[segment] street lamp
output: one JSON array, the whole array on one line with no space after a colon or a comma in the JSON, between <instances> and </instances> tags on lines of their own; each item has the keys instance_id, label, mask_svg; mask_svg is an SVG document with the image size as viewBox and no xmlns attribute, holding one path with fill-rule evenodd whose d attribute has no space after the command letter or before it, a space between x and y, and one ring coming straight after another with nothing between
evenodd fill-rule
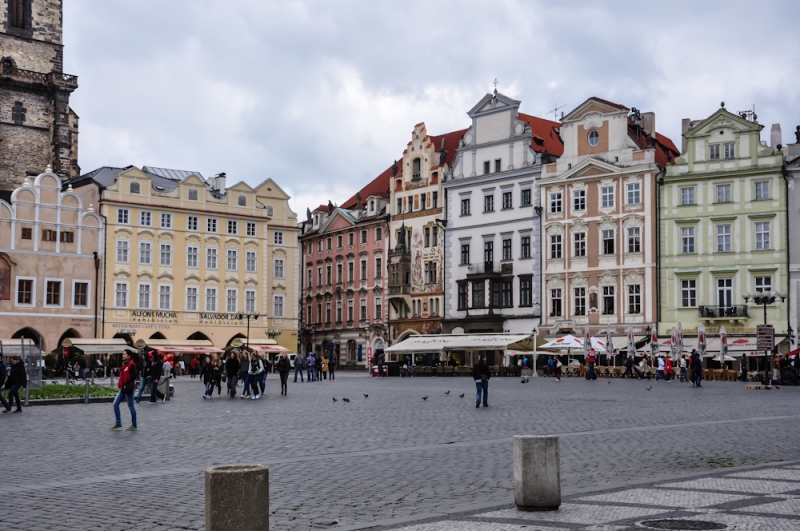
<instances>
[{"instance_id":1,"label":"street lamp","mask_svg":"<svg viewBox=\"0 0 800 531\"><path fill-rule=\"evenodd\" d=\"M781 299L781 302L785 302L787 296L786 292L773 290L769 292L763 291L758 291L752 295L748 292L743 292L743 297L746 303L752 298L755 304L763 306L764 318L764 324L767 325L767 306L776 302L777 297ZM765 351L766 360L765 361L765 376L764 381L768 383L771 378L769 374L771 370L771 361L770 352Z\"/></svg>"},{"instance_id":2,"label":"street lamp","mask_svg":"<svg viewBox=\"0 0 800 531\"><path fill-rule=\"evenodd\" d=\"M532 376L536 377L538 376L537 369L537 359L538 355L537 350L537 344L538 332L535 326L532 331L533 339L533 370Z\"/></svg>"},{"instance_id":3,"label":"street lamp","mask_svg":"<svg viewBox=\"0 0 800 531\"><path fill-rule=\"evenodd\" d=\"M246 348L250 349L249 348L249 339L250 319L257 320L259 316L259 312L240 312L236 317L240 320L247 318L247 329Z\"/></svg>"},{"instance_id":4,"label":"street lamp","mask_svg":"<svg viewBox=\"0 0 800 531\"><path fill-rule=\"evenodd\" d=\"M273 339L278 336L281 335L282 330L278 329L273 329L275 330L266 330L266 335L267 335L269 339Z\"/></svg>"}]
</instances>

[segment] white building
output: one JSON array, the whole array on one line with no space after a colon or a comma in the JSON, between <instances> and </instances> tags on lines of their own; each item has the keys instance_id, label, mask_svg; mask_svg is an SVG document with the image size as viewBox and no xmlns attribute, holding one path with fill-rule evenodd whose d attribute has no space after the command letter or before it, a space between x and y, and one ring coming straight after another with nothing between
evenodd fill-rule
<instances>
[{"instance_id":1,"label":"white building","mask_svg":"<svg viewBox=\"0 0 800 531\"><path fill-rule=\"evenodd\" d=\"M442 333L520 332L529 333L539 325L541 312L540 289L540 224L536 181L540 175L542 163L552 162L563 153L563 144L558 133L559 124L520 113L520 102L495 92L484 96L468 114L473 123L459 144L456 158L444 184L447 214L445 234L445 316Z\"/></svg>"}]
</instances>

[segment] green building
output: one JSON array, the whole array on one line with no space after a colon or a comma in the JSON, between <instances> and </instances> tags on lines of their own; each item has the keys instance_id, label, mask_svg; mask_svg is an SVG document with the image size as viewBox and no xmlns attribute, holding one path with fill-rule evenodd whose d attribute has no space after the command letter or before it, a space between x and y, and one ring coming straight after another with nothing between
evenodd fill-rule
<instances>
[{"instance_id":1,"label":"green building","mask_svg":"<svg viewBox=\"0 0 800 531\"><path fill-rule=\"evenodd\" d=\"M659 333L665 335L680 321L687 336L695 335L701 322L712 339L723 325L736 343L735 351L755 351L756 325L764 323L764 307L756 305L752 296L755 292L788 291L787 193L782 173L783 155L760 141L762 127L751 113L732 114L723 107L706 119L701 121L684 120L683 148L681 156L668 166L660 187L659 202L659 268L660 308ZM767 322L775 326L776 342L788 331L788 302L777 301L767 306Z\"/></svg>"}]
</instances>

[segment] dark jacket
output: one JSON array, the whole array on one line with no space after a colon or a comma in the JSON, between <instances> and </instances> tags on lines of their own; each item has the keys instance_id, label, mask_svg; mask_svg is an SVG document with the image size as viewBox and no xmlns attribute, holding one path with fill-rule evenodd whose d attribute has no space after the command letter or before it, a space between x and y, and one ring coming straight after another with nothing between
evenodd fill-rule
<instances>
[{"instance_id":1,"label":"dark jacket","mask_svg":"<svg viewBox=\"0 0 800 531\"><path fill-rule=\"evenodd\" d=\"M203 383L206 384L212 382L214 378L214 366L210 363L204 364L200 375L203 379Z\"/></svg>"},{"instance_id":2,"label":"dark jacket","mask_svg":"<svg viewBox=\"0 0 800 531\"><path fill-rule=\"evenodd\" d=\"M240 361L236 358L231 359L229 358L226 362L225 366L226 372L229 378L237 376L240 366Z\"/></svg>"},{"instance_id":3,"label":"dark jacket","mask_svg":"<svg viewBox=\"0 0 800 531\"><path fill-rule=\"evenodd\" d=\"M18 361L12 365L4 388L9 389L14 386L27 387L27 377L23 361Z\"/></svg>"},{"instance_id":4,"label":"dark jacket","mask_svg":"<svg viewBox=\"0 0 800 531\"><path fill-rule=\"evenodd\" d=\"M702 361L698 353L691 356L691 368L693 372L699 372L701 373L703 369L702 365Z\"/></svg>"},{"instance_id":5,"label":"dark jacket","mask_svg":"<svg viewBox=\"0 0 800 531\"><path fill-rule=\"evenodd\" d=\"M5 362L1 357L0 359L0 388L2 388L6 380L7 374L7 368Z\"/></svg>"},{"instance_id":6,"label":"dark jacket","mask_svg":"<svg viewBox=\"0 0 800 531\"><path fill-rule=\"evenodd\" d=\"M290 372L291 368L289 359L281 357L278 360L276 364L277 370L281 374Z\"/></svg>"},{"instance_id":7,"label":"dark jacket","mask_svg":"<svg viewBox=\"0 0 800 531\"><path fill-rule=\"evenodd\" d=\"M474 380L480 380L485 377L487 380L491 377L491 373L490 369L488 365L485 361L481 360L474 365L472 374Z\"/></svg>"},{"instance_id":8,"label":"dark jacket","mask_svg":"<svg viewBox=\"0 0 800 531\"><path fill-rule=\"evenodd\" d=\"M155 381L160 379L163 372L162 361L159 355L154 354L150 369L150 377Z\"/></svg>"}]
</instances>

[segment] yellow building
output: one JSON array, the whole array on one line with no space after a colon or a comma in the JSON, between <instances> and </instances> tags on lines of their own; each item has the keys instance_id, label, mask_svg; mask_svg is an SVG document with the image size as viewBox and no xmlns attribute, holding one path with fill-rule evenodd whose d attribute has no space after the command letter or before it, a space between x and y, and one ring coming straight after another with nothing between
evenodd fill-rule
<instances>
[{"instance_id":1,"label":"yellow building","mask_svg":"<svg viewBox=\"0 0 800 531\"><path fill-rule=\"evenodd\" d=\"M129 339L210 340L217 349L227 346L236 338L245 338L248 332L247 314L259 316L249 320L250 341L257 342L280 330L277 341L293 351L296 345L297 318L296 301L297 226L295 213L289 208L288 197L270 178L254 189L242 182L226 189L224 173L206 180L197 172L131 166L124 168L102 167L72 182L73 188L86 204L100 204L99 212L106 220L106 260L102 274L105 280L102 311L103 336Z\"/></svg>"}]
</instances>

